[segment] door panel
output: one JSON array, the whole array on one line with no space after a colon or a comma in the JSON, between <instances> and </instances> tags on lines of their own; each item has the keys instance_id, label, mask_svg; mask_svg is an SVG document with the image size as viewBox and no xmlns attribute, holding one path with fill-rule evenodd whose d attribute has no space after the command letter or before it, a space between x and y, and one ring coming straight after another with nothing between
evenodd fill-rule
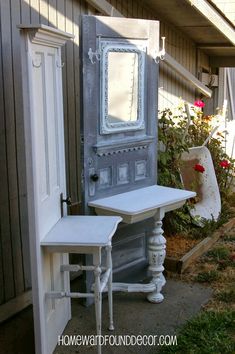
<instances>
[{"instance_id":1,"label":"door panel","mask_svg":"<svg viewBox=\"0 0 235 354\"><path fill-rule=\"evenodd\" d=\"M57 112L57 102L55 86L56 84L56 48L51 48L47 49L34 45L32 52L32 56L34 63L41 63L32 70L32 90L33 120L32 124L33 130L32 132L35 156L34 155L37 196L37 208L39 219L40 237L43 238L53 225L61 218L60 199L60 193L64 191L64 166L60 164L65 160L59 153L59 134L58 129L62 129L61 122L57 121L58 117Z\"/></svg>"},{"instance_id":2,"label":"door panel","mask_svg":"<svg viewBox=\"0 0 235 354\"><path fill-rule=\"evenodd\" d=\"M30 43L30 53L28 59L31 114L32 160L33 177L34 181L35 232L31 237L36 237L34 249L30 250L35 256L34 263L32 271L35 277L33 287L38 299L34 300L36 332L41 333L38 337L37 352L41 354L51 354L57 343L58 337L63 331L70 317L70 299L47 299L45 293L52 291L61 291L69 289L69 281L68 274L60 272L60 264L68 264L68 254L48 254L40 246L40 242L61 217L61 194L66 195L64 146L63 112L61 104L62 99L61 70L57 65L60 61L60 52L58 48L44 46Z\"/></svg>"},{"instance_id":3,"label":"door panel","mask_svg":"<svg viewBox=\"0 0 235 354\"><path fill-rule=\"evenodd\" d=\"M89 200L119 193L129 190L151 185L156 183L156 118L155 114L157 102L157 65L153 59L156 55L158 47L159 23L154 21L99 17L91 16L84 16L82 30L83 90L83 131L84 193L85 204ZM96 181L90 179L92 173L98 176ZM91 53L99 53L97 57ZM88 188L91 183L92 188Z\"/></svg>"},{"instance_id":4,"label":"door panel","mask_svg":"<svg viewBox=\"0 0 235 354\"><path fill-rule=\"evenodd\" d=\"M156 126L158 66L154 60L158 51L159 35L159 23L154 21L93 16L83 16L82 23L82 69L83 99L82 126L82 151L83 175L82 196L84 212L88 214L94 211L86 206L89 201L156 184ZM114 247L113 254L116 270L128 267L128 259L119 255L126 254L125 250L129 248L135 262L146 260L145 242L140 241L145 233L134 241L133 228L126 225L114 240L118 242L118 247ZM141 232L136 230L136 236Z\"/></svg>"}]
</instances>

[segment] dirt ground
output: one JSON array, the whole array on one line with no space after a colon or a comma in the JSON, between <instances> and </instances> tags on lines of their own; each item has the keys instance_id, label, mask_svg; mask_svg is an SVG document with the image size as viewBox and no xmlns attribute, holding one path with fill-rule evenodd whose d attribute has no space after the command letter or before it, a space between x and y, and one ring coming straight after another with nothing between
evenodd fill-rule
<instances>
[{"instance_id":1,"label":"dirt ground","mask_svg":"<svg viewBox=\"0 0 235 354\"><path fill-rule=\"evenodd\" d=\"M216 243L212 246L208 252L203 255L196 261L192 263L188 269L186 269L184 273L180 275L173 273L168 273L168 277L188 282L200 283L210 287L213 291L213 296L206 306L207 309L216 310L235 309L235 226L231 230L222 235Z\"/></svg>"}]
</instances>

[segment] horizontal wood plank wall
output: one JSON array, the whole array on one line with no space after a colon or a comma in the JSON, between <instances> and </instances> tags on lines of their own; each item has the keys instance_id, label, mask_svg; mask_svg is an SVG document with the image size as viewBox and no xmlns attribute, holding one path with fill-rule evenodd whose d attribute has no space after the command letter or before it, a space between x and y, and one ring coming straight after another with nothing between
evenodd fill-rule
<instances>
[{"instance_id":1,"label":"horizontal wood plank wall","mask_svg":"<svg viewBox=\"0 0 235 354\"><path fill-rule=\"evenodd\" d=\"M43 23L74 34L75 38L63 50L63 60L65 64L63 71L66 152L68 193L74 201L79 200L80 172L80 159L79 155L80 139L79 123L80 119L79 48L79 32L80 14L87 14L87 3L83 0L5 0L0 2L0 142L0 239L0 304L3 304L14 298L21 298L22 293L26 292L31 286L27 213L26 176L25 168L26 164L25 158L23 124L21 81L20 48L19 30L15 27L19 24L36 24Z\"/></svg>"},{"instance_id":2,"label":"horizontal wood plank wall","mask_svg":"<svg viewBox=\"0 0 235 354\"><path fill-rule=\"evenodd\" d=\"M160 65L159 94L159 109L163 109L167 107L171 107L177 105L179 102L179 98L189 102L194 102L195 98L195 88L190 84L171 68L163 61ZM161 36L166 36L166 49L169 54L194 75L196 76L196 48L193 42L178 30L175 28L161 21ZM141 18L156 20L158 19L157 14L153 16L151 10L145 7L144 1L124 0L107 0L111 4L126 17Z\"/></svg>"}]
</instances>

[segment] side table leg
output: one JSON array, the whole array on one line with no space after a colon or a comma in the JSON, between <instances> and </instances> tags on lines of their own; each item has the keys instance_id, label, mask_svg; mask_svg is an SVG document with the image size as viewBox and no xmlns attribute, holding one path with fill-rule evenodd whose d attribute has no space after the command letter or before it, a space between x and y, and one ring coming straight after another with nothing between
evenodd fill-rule
<instances>
[{"instance_id":1,"label":"side table leg","mask_svg":"<svg viewBox=\"0 0 235 354\"><path fill-rule=\"evenodd\" d=\"M108 281L108 295L109 313L109 329L110 331L114 330L113 315L113 304L112 285L112 257L111 253L112 247L110 244L108 247L107 245L107 268L111 270L110 273Z\"/></svg>"},{"instance_id":2,"label":"side table leg","mask_svg":"<svg viewBox=\"0 0 235 354\"><path fill-rule=\"evenodd\" d=\"M149 238L148 243L149 267L148 269L152 272L152 278L151 282L154 283L156 290L148 294L147 298L150 302L155 303L159 303L163 301L164 297L161 293L162 288L166 282L163 272L164 268L163 265L166 253L165 248L166 250L166 240L163 234L162 224L162 220L164 216L164 210L160 208L156 214L154 218L155 222L154 227L152 234Z\"/></svg>"},{"instance_id":3,"label":"side table leg","mask_svg":"<svg viewBox=\"0 0 235 354\"><path fill-rule=\"evenodd\" d=\"M95 303L96 321L97 335L100 336L101 334L101 326L102 306L102 301L101 284L100 280L101 272L101 249L97 247L97 251L93 255L94 274L95 276L95 289L94 287ZM98 345L98 354L101 354L101 347L102 346Z\"/></svg>"}]
</instances>

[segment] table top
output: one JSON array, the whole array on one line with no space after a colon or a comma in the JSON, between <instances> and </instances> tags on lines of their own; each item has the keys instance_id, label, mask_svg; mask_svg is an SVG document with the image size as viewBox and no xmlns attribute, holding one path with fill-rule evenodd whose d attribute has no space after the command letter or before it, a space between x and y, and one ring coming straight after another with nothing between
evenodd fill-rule
<instances>
[{"instance_id":1,"label":"table top","mask_svg":"<svg viewBox=\"0 0 235 354\"><path fill-rule=\"evenodd\" d=\"M92 207L103 209L126 215L134 215L143 213L151 210L169 206L196 196L195 192L184 190L161 186L155 185L143 188L132 191L119 194L113 196L92 201L87 204Z\"/></svg>"},{"instance_id":2,"label":"table top","mask_svg":"<svg viewBox=\"0 0 235 354\"><path fill-rule=\"evenodd\" d=\"M103 246L108 245L117 228L118 224L122 221L122 218L118 216L65 216L60 219L41 241L41 246Z\"/></svg>"}]
</instances>

